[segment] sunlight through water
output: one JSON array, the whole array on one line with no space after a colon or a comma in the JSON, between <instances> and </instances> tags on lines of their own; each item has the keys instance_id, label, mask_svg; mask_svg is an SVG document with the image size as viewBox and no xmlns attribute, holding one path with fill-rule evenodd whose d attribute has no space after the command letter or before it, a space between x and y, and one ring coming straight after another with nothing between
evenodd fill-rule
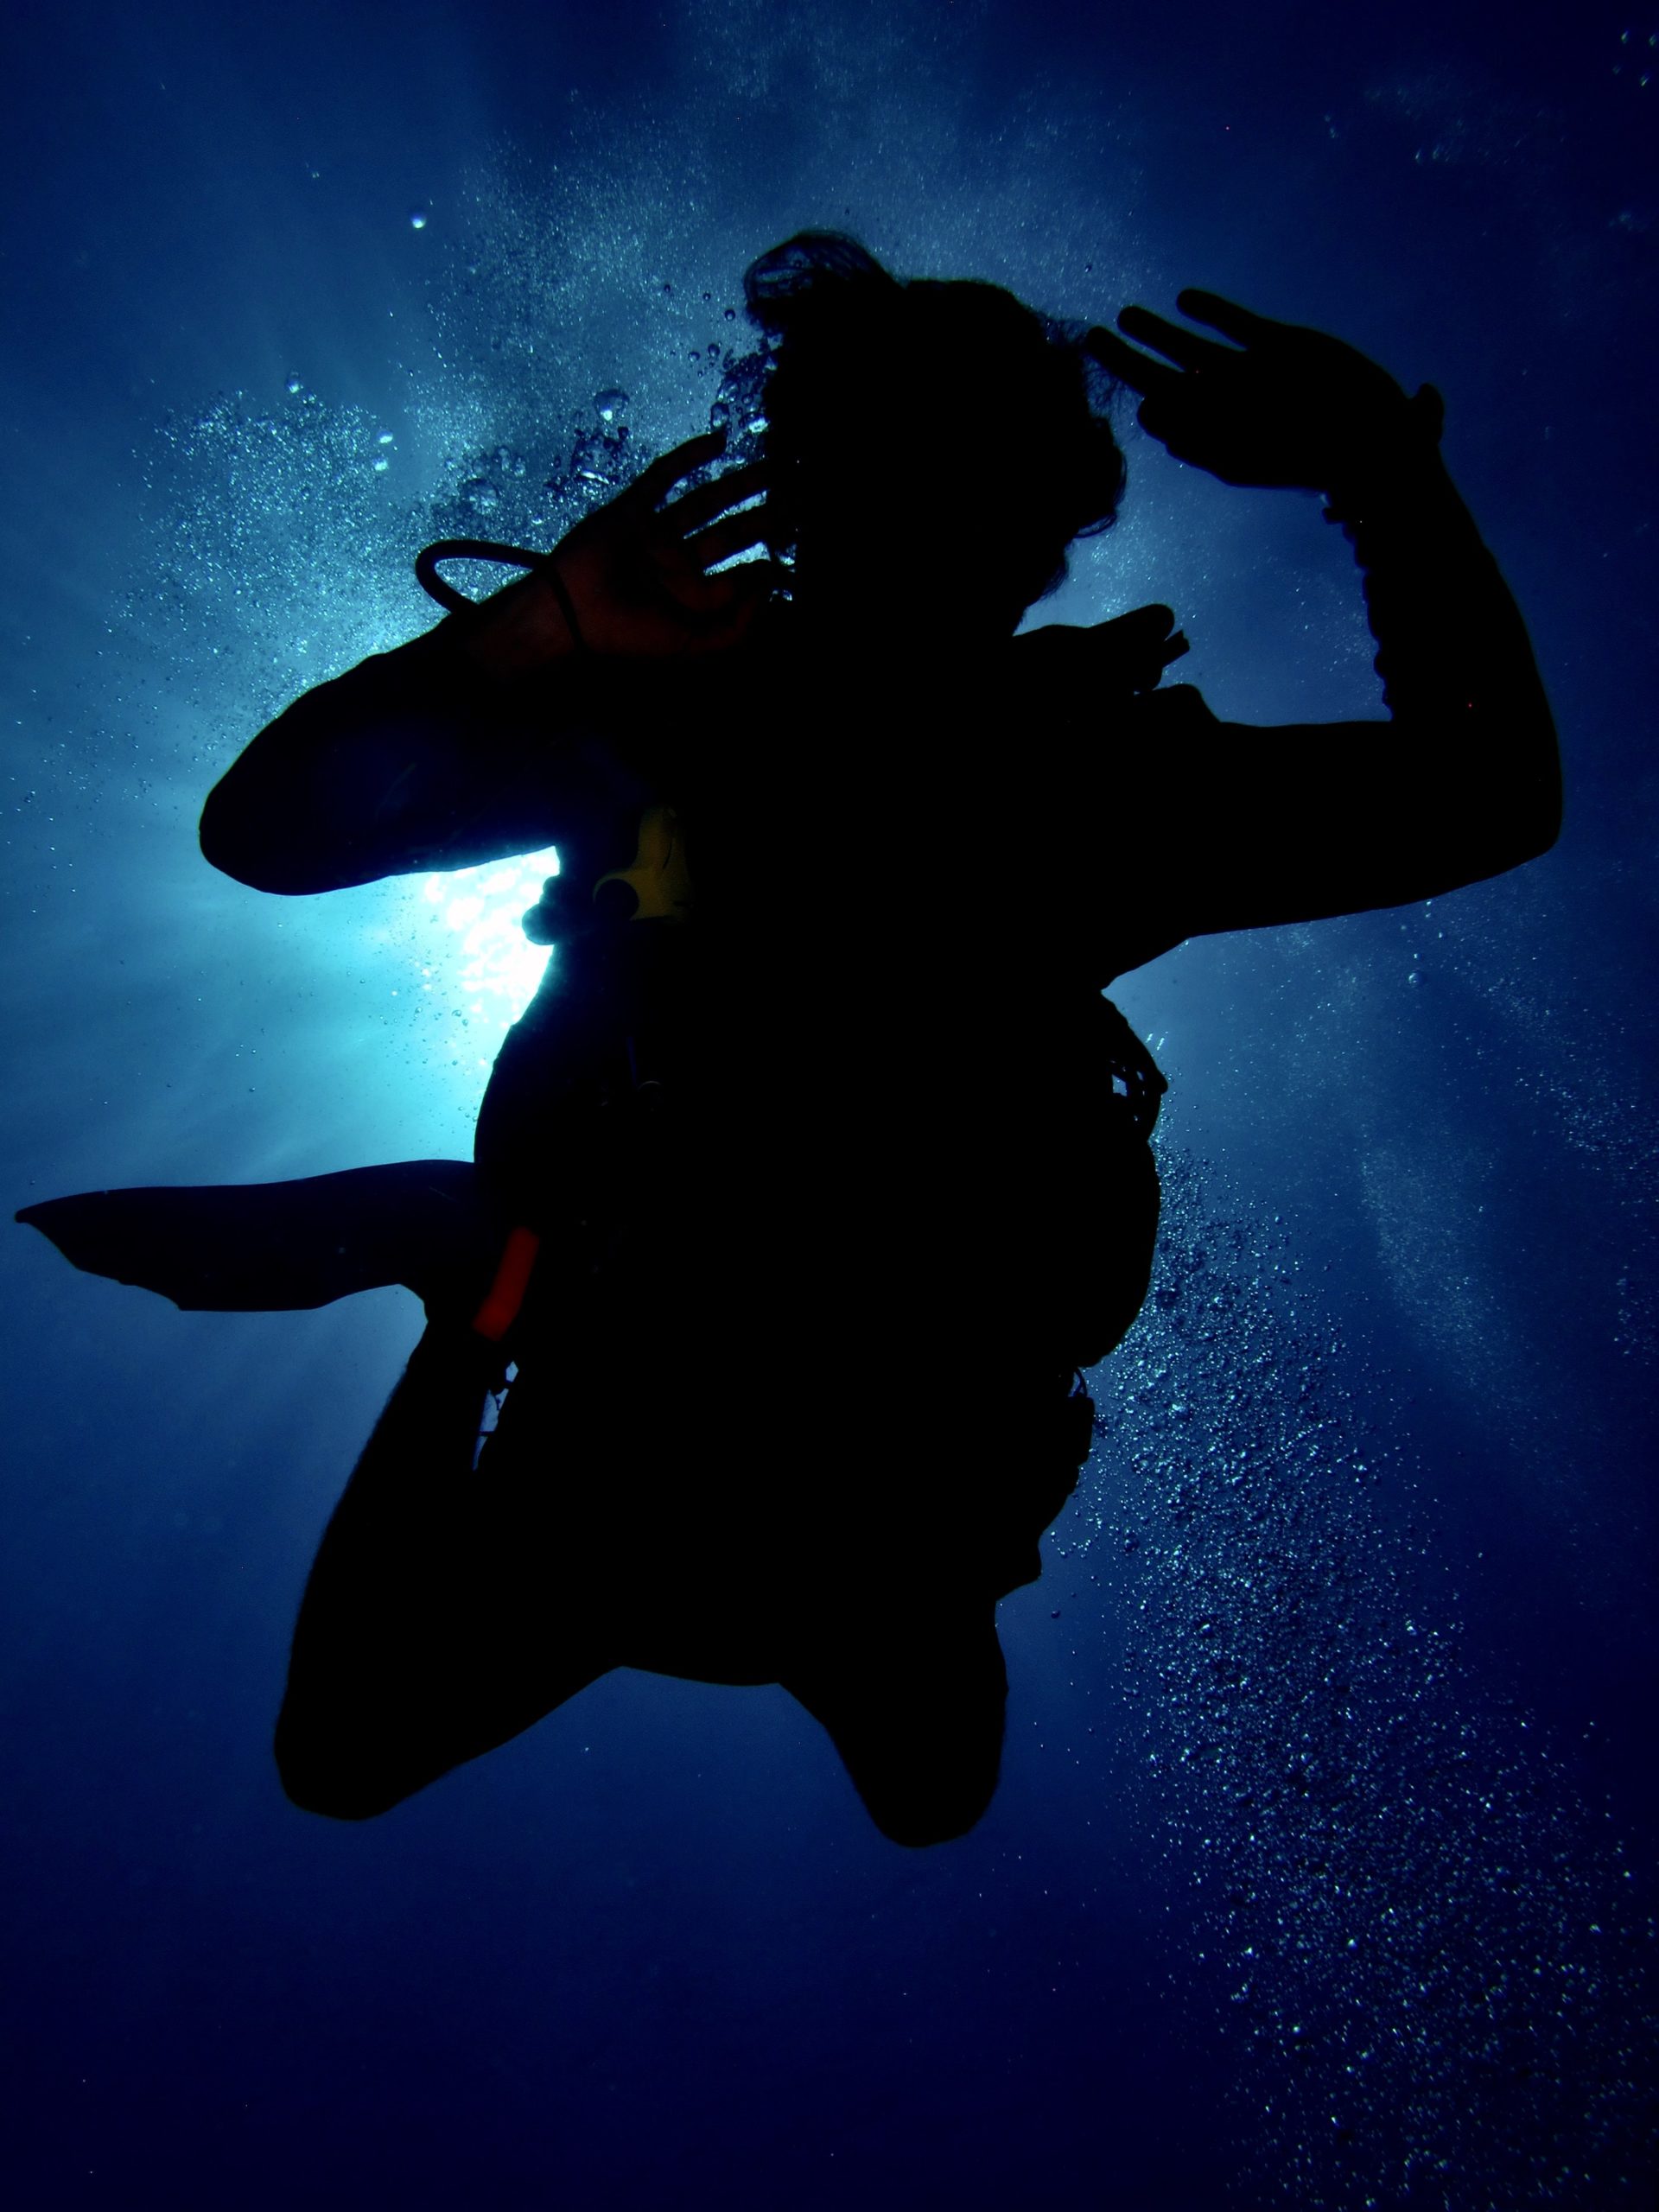
<instances>
[{"instance_id":1,"label":"sunlight through water","mask_svg":"<svg viewBox=\"0 0 1659 2212\"><path fill-rule=\"evenodd\" d=\"M523 931L522 917L539 899L544 880L560 872L556 848L523 856L410 880L400 893L391 930L393 943L419 977L418 990L430 998L442 1025L437 1042L441 1055L469 1076L492 1065L501 1038L527 1007L541 981L549 955L548 948L531 944Z\"/></svg>"}]
</instances>

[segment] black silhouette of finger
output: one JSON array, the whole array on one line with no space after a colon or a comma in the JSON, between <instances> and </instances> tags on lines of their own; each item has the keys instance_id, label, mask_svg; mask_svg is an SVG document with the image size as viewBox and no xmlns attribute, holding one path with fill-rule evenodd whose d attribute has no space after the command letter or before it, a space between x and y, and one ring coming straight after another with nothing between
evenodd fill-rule
<instances>
[{"instance_id":1,"label":"black silhouette of finger","mask_svg":"<svg viewBox=\"0 0 1659 2212\"><path fill-rule=\"evenodd\" d=\"M725 519L687 542L689 550L704 571L715 567L736 555L766 541L769 520L765 506L757 506Z\"/></svg>"},{"instance_id":2,"label":"black silhouette of finger","mask_svg":"<svg viewBox=\"0 0 1659 2212\"><path fill-rule=\"evenodd\" d=\"M1177 307L1182 314L1219 331L1240 345L1258 344L1286 327L1224 297L1199 289L1185 289L1177 295Z\"/></svg>"},{"instance_id":3,"label":"black silhouette of finger","mask_svg":"<svg viewBox=\"0 0 1659 2212\"><path fill-rule=\"evenodd\" d=\"M1441 435L1445 414L1444 397L1436 387L1425 384L1420 387L1408 404L1419 423L1423 426L1433 441L1438 442Z\"/></svg>"},{"instance_id":4,"label":"black silhouette of finger","mask_svg":"<svg viewBox=\"0 0 1659 2212\"><path fill-rule=\"evenodd\" d=\"M1160 636L1170 632L1174 621L1173 608L1161 603L1150 603L1124 613L1099 626L1116 629L1126 633L1129 631L1155 632Z\"/></svg>"},{"instance_id":5,"label":"black silhouette of finger","mask_svg":"<svg viewBox=\"0 0 1659 2212\"><path fill-rule=\"evenodd\" d=\"M726 434L722 431L706 432L665 453L648 466L622 495L634 505L653 509L659 505L677 482L715 459L725 449Z\"/></svg>"},{"instance_id":6,"label":"black silhouette of finger","mask_svg":"<svg viewBox=\"0 0 1659 2212\"><path fill-rule=\"evenodd\" d=\"M1174 611L1166 604L1154 603L1131 611L1097 626L1099 633L1108 633L1127 651L1153 667L1164 667L1190 649L1184 634L1174 627Z\"/></svg>"},{"instance_id":7,"label":"black silhouette of finger","mask_svg":"<svg viewBox=\"0 0 1659 2212\"><path fill-rule=\"evenodd\" d=\"M683 495L665 510L665 514L688 537L728 510L755 497L766 489L766 470L763 463L752 462Z\"/></svg>"},{"instance_id":8,"label":"black silhouette of finger","mask_svg":"<svg viewBox=\"0 0 1659 2212\"><path fill-rule=\"evenodd\" d=\"M785 572L775 563L767 560L756 560L711 575L704 575L700 581L712 605L726 606L767 596L779 584Z\"/></svg>"},{"instance_id":9,"label":"black silhouette of finger","mask_svg":"<svg viewBox=\"0 0 1659 2212\"><path fill-rule=\"evenodd\" d=\"M1177 372L1134 349L1114 334L1098 326L1085 334L1084 347L1116 378L1144 395L1174 379Z\"/></svg>"},{"instance_id":10,"label":"black silhouette of finger","mask_svg":"<svg viewBox=\"0 0 1659 2212\"><path fill-rule=\"evenodd\" d=\"M1129 338L1160 353L1186 370L1198 371L1230 357L1229 350L1185 329L1142 308L1133 306L1122 309L1117 319L1119 327Z\"/></svg>"},{"instance_id":11,"label":"black silhouette of finger","mask_svg":"<svg viewBox=\"0 0 1659 2212\"><path fill-rule=\"evenodd\" d=\"M1123 625L1132 626L1137 645L1155 658L1159 665L1166 666L1191 650L1185 635L1174 626L1174 610L1160 604L1153 604L1119 619Z\"/></svg>"},{"instance_id":12,"label":"black silhouette of finger","mask_svg":"<svg viewBox=\"0 0 1659 2212\"><path fill-rule=\"evenodd\" d=\"M716 546L704 564L699 555L699 566L689 567L683 558L660 567L662 582L671 596L684 606L703 610L725 605L734 594L747 594L771 590L779 573L772 563L763 558L743 563L730 568L718 568L718 563L744 548L729 548L722 554Z\"/></svg>"}]
</instances>

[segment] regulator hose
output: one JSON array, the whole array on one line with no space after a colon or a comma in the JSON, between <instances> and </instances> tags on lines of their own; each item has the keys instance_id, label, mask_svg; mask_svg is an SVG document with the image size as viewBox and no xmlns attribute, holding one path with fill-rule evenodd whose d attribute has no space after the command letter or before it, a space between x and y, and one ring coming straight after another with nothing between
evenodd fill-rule
<instances>
[{"instance_id":1,"label":"regulator hose","mask_svg":"<svg viewBox=\"0 0 1659 2212\"><path fill-rule=\"evenodd\" d=\"M422 549L415 561L415 575L422 588L448 613L463 610L477 603L444 580L439 571L441 563L463 558L488 562L529 569L536 568L549 557L546 554L493 541L468 538L439 540Z\"/></svg>"}]
</instances>

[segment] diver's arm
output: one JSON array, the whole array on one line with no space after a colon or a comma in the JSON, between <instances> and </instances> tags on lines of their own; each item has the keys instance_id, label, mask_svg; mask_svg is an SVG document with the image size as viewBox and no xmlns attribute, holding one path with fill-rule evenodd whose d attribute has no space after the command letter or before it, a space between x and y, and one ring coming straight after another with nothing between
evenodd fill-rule
<instances>
[{"instance_id":1,"label":"diver's arm","mask_svg":"<svg viewBox=\"0 0 1659 2212\"><path fill-rule=\"evenodd\" d=\"M300 698L254 740L210 795L200 822L201 849L213 865L258 889L314 893L408 872L454 868L567 840L579 824L640 804L671 746L672 664L740 644L776 581L769 562L720 569L765 534L756 471L739 471L664 504L676 482L718 457L725 438L715 433L665 454L619 496L575 527L540 569L396 652L375 657Z\"/></svg>"},{"instance_id":2,"label":"diver's arm","mask_svg":"<svg viewBox=\"0 0 1659 2212\"><path fill-rule=\"evenodd\" d=\"M1112 366L1123 356L1139 365L1143 421L1176 452L1230 481L1322 487L1359 559L1390 721L1264 728L1218 724L1190 702L1173 753L1182 780L1182 823L1171 869L1176 935L1313 918L1425 899L1505 870L1548 849L1560 829L1560 796L1555 731L1520 614L1437 453L1440 401L1427 386L1410 402L1382 370L1325 334L1268 322L1207 295L1183 295L1192 311L1243 342L1246 352L1228 352L1135 309L1120 318L1124 327L1179 362L1185 372L1154 371L1114 340L1097 349Z\"/></svg>"},{"instance_id":3,"label":"diver's arm","mask_svg":"<svg viewBox=\"0 0 1659 2212\"><path fill-rule=\"evenodd\" d=\"M1179 868L1183 935L1309 919L1421 900L1503 872L1549 849L1560 826L1560 779L1554 726L1519 611L1437 454L1395 466L1386 480L1340 491L1332 503L1359 557L1389 720L1275 728L1191 722L1180 757L1185 819Z\"/></svg>"},{"instance_id":4,"label":"diver's arm","mask_svg":"<svg viewBox=\"0 0 1659 2212\"><path fill-rule=\"evenodd\" d=\"M583 728L594 721L592 686L550 681L551 655L533 684L490 666L486 637L469 634L499 618L492 601L479 617L454 615L414 642L375 657L303 695L254 739L210 794L200 818L200 849L215 868L257 889L286 893L318 893L406 872L453 868L550 844L597 779L615 773L606 748Z\"/></svg>"}]
</instances>

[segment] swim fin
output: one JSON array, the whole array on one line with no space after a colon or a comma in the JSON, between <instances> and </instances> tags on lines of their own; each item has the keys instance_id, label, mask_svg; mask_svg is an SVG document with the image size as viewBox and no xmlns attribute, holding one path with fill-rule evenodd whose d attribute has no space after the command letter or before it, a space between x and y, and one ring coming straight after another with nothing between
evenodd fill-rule
<instances>
[{"instance_id":1,"label":"swim fin","mask_svg":"<svg viewBox=\"0 0 1659 2212\"><path fill-rule=\"evenodd\" d=\"M41 1230L78 1269L159 1293L186 1311L275 1311L316 1307L368 1288L400 1284L446 1310L469 1311L488 1284L500 1255L505 1226L485 1199L473 1164L451 1159L400 1162L276 1183L213 1186L159 1186L90 1192L25 1206L15 1217Z\"/></svg>"}]
</instances>

